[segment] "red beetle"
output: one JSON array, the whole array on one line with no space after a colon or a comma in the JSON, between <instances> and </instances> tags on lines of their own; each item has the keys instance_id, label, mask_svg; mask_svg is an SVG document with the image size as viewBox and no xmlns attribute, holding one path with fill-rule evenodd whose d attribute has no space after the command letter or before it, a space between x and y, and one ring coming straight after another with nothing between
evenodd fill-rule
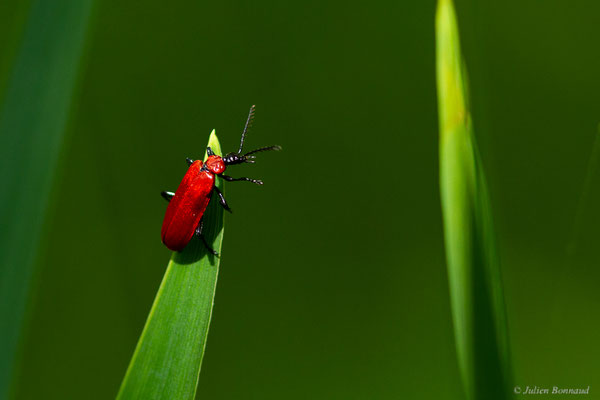
<instances>
[{"instance_id":1,"label":"red beetle","mask_svg":"<svg viewBox=\"0 0 600 400\"><path fill-rule=\"evenodd\" d=\"M218 197L221 205L227 211L231 211L222 193L215 185L215 174L228 181L248 181L262 186L262 181L244 177L240 178L233 178L223 174L227 166L244 163L255 163L253 153L272 150L281 150L280 146L270 146L261 148L242 154L245 136L252 123L254 116L255 106L252 106L242 134L240 146L237 153L230 153L223 157L214 154L211 148L207 147L207 161L186 159L189 166L188 170L175 193L164 191L160 194L169 202L162 226L162 241L168 248L174 251L180 251L186 246L195 234L199 236L209 251L214 255L218 255L207 243L202 234L202 218L214 191Z\"/></svg>"}]
</instances>

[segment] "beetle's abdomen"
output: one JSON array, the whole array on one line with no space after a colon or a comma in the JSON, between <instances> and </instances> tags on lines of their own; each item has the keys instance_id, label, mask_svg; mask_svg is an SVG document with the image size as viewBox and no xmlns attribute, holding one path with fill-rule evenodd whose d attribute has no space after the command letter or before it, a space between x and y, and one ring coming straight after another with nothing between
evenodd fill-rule
<instances>
[{"instance_id":1,"label":"beetle's abdomen","mask_svg":"<svg viewBox=\"0 0 600 400\"><path fill-rule=\"evenodd\" d=\"M167 208L161 231L163 243L170 249L176 251L182 250L186 246L193 236L198 225L209 203L211 191L213 187L215 179L214 175L208 171L201 171L202 161L198 160L191 165L182 180L174 196L171 200Z\"/></svg>"}]
</instances>

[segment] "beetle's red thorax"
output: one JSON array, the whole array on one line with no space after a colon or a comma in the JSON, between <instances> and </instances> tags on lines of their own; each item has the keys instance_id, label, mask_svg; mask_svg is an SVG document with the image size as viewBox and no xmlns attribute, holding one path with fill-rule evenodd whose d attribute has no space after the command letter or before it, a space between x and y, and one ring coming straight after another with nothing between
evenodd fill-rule
<instances>
[{"instance_id":1,"label":"beetle's red thorax","mask_svg":"<svg viewBox=\"0 0 600 400\"><path fill-rule=\"evenodd\" d=\"M216 155L212 155L207 158L207 159L205 163L206 168L210 171L215 174L220 174L224 172L226 168L226 166L221 156Z\"/></svg>"},{"instance_id":2,"label":"beetle's red thorax","mask_svg":"<svg viewBox=\"0 0 600 400\"><path fill-rule=\"evenodd\" d=\"M169 203L163 222L161 234L163 242L168 248L175 251L182 250L192 238L210 200L210 196L215 180L213 171L202 170L203 162L197 159L189 168L182 180L174 196Z\"/></svg>"}]
</instances>

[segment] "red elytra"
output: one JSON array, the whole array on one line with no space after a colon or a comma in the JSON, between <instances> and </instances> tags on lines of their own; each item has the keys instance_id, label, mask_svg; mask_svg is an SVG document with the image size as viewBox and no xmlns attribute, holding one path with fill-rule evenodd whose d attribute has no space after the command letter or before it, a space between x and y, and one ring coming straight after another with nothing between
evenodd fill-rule
<instances>
[{"instance_id":1,"label":"red elytra","mask_svg":"<svg viewBox=\"0 0 600 400\"><path fill-rule=\"evenodd\" d=\"M162 192L163 197L170 202L167 208L162 227L161 234L163 243L170 249L174 251L179 251L185 248L195 234L199 236L208 250L215 255L218 255L206 242L202 234L202 218L214 192L216 192L220 203L226 210L231 211L223 195L215 185L215 175L219 176L227 181L247 181L262 185L262 181L245 177L239 178L233 178L222 174L229 165L245 163L254 163L254 153L271 150L280 150L280 146L270 146L257 149L242 155L242 149L247 131L251 125L254 115L255 106L252 106L242 134L240 146L237 153L230 153L223 157L214 154L210 147L206 148L208 156L206 162L188 160L189 167L176 192Z\"/></svg>"},{"instance_id":2,"label":"red elytra","mask_svg":"<svg viewBox=\"0 0 600 400\"><path fill-rule=\"evenodd\" d=\"M167 208L162 227L161 233L163 243L170 249L176 251L182 250L192 238L209 203L211 192L215 182L215 174L209 170L202 170L203 163L200 159L192 163L171 200Z\"/></svg>"}]
</instances>

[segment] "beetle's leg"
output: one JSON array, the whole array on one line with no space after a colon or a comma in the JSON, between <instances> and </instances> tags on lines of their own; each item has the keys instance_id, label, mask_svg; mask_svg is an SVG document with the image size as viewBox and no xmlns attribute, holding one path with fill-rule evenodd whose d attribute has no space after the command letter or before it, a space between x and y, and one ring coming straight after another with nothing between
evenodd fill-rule
<instances>
[{"instance_id":1,"label":"beetle's leg","mask_svg":"<svg viewBox=\"0 0 600 400\"><path fill-rule=\"evenodd\" d=\"M186 158L186 163L187 161L188 166L191 166L194 161L195 160L189 159L191 158Z\"/></svg>"},{"instance_id":2,"label":"beetle's leg","mask_svg":"<svg viewBox=\"0 0 600 400\"><path fill-rule=\"evenodd\" d=\"M219 189L217 186L213 186L213 189L216 193L218 195L220 204L223 208L231 213L232 211L228 205L225 199L223 194Z\"/></svg>"},{"instance_id":3,"label":"beetle's leg","mask_svg":"<svg viewBox=\"0 0 600 400\"><path fill-rule=\"evenodd\" d=\"M208 156L213 156L215 154L209 145L206 150Z\"/></svg>"},{"instance_id":4,"label":"beetle's leg","mask_svg":"<svg viewBox=\"0 0 600 400\"><path fill-rule=\"evenodd\" d=\"M197 228L196 229L195 233L202 241L207 250L212 254L217 257L219 257L219 253L215 251L215 250L211 248L202 234L203 222L202 218Z\"/></svg>"},{"instance_id":5,"label":"beetle's leg","mask_svg":"<svg viewBox=\"0 0 600 400\"><path fill-rule=\"evenodd\" d=\"M221 177L227 181L231 182L232 181L248 181L254 183L258 185L263 185L263 182L260 180L253 179L245 177L237 178L233 178L229 176L225 175L220 175L220 177Z\"/></svg>"},{"instance_id":6,"label":"beetle's leg","mask_svg":"<svg viewBox=\"0 0 600 400\"><path fill-rule=\"evenodd\" d=\"M175 193L167 191L162 191L161 194L162 197L166 200L170 202L171 198L172 199L175 194Z\"/></svg>"}]
</instances>

